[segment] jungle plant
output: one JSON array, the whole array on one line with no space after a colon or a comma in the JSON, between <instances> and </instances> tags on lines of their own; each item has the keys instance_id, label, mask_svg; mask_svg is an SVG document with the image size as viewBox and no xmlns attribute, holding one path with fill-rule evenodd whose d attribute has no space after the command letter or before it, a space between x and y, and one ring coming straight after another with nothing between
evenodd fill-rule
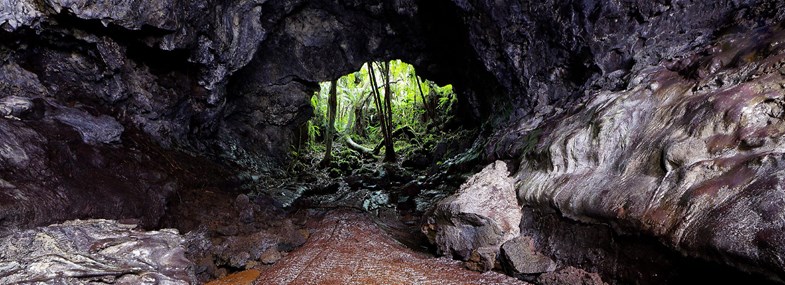
<instances>
[{"instance_id":1,"label":"jungle plant","mask_svg":"<svg viewBox=\"0 0 785 285\"><path fill-rule=\"evenodd\" d=\"M429 128L429 124L437 124L444 121L457 99L451 85L439 86L433 82L421 79L416 73L414 67L399 60L386 62L369 62L363 65L360 70L341 77L331 82L323 82L319 91L314 94L311 101L314 111L314 116L306 127L312 152L324 143L325 151L324 161L329 162L329 158L332 154L331 145L333 139L341 139L346 147L366 156L379 155L383 148L385 161L395 161L397 150L423 145L423 140L432 140L437 138ZM324 134L323 140L319 140L320 134Z\"/></svg>"}]
</instances>

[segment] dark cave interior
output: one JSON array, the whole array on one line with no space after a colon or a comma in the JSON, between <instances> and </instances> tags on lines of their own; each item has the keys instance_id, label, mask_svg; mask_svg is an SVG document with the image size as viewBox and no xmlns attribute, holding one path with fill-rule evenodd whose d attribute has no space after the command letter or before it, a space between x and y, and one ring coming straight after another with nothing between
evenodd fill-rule
<instances>
[{"instance_id":1,"label":"dark cave interior","mask_svg":"<svg viewBox=\"0 0 785 285\"><path fill-rule=\"evenodd\" d=\"M782 1L542 1L538 3L476 0L392 0L175 1L23 1L0 4L0 283L131 284L230 282L213 284L396 284L423 280L453 284L687 284L694 282L780 284L785 277L785 189L782 177L785 128L785 52ZM320 152L304 150L303 129L315 115L311 98L321 84L358 71L368 62L386 62L397 59L413 65L416 75L442 86L451 83L458 100L444 119L416 134L431 133L431 140L402 153L391 163L348 150L348 142L337 139L334 163L319 167Z\"/></svg>"}]
</instances>

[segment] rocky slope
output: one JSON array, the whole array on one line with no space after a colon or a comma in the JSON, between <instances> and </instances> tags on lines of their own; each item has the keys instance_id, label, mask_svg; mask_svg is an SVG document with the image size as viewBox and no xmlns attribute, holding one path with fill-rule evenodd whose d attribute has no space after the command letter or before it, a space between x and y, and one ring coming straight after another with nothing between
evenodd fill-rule
<instances>
[{"instance_id":1,"label":"rocky slope","mask_svg":"<svg viewBox=\"0 0 785 285\"><path fill-rule=\"evenodd\" d=\"M146 227L157 227L175 193L190 193L183 189L231 188L268 174L285 161L290 147L298 144L297 130L310 115L309 98L319 81L332 79L370 60L399 58L416 65L419 73L443 83L454 83L460 97L459 113L466 126L480 127L489 138L484 145L485 160L512 159L518 199L524 209L519 232L532 238L518 244L535 247L561 265L580 265L624 281L641 277L622 274L620 265L635 263L608 253L619 251L613 241L583 261L562 249L579 248L566 237L587 223L615 242L629 233L651 238L653 251L663 248L702 260L714 261L782 280L783 236L780 172L782 124L781 26L785 2L772 0L676 1L540 1L535 3L478 0L428 1L397 0L173 1L0 0L0 233L78 218L136 218ZM558 220L549 227L542 221Z\"/></svg>"}]
</instances>

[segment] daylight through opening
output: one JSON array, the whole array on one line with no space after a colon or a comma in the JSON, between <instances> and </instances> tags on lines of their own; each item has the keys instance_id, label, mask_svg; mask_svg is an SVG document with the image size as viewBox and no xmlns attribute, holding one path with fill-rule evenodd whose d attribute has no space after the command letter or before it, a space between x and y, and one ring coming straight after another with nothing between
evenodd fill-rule
<instances>
[{"instance_id":1,"label":"daylight through opening","mask_svg":"<svg viewBox=\"0 0 785 285\"><path fill-rule=\"evenodd\" d=\"M310 152L321 165L339 164L357 156L367 160L381 160L392 162L411 155L415 152L429 149L442 135L443 130L441 126L449 119L457 99L451 85L442 86L418 76L413 66L399 60L394 60L387 62L370 62L365 64L357 71L343 76L335 80L320 83L320 90L316 92L310 100L315 114L306 127L307 137L304 151Z\"/></svg>"}]
</instances>

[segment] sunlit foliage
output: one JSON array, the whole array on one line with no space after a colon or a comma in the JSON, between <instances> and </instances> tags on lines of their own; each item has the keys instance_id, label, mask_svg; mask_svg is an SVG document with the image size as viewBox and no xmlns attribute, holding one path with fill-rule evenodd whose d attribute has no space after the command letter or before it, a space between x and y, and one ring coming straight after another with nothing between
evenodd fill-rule
<instances>
[{"instance_id":1,"label":"sunlit foliage","mask_svg":"<svg viewBox=\"0 0 785 285\"><path fill-rule=\"evenodd\" d=\"M390 90L392 94L392 102L393 124L394 128L410 127L417 134L427 136L429 131L429 124L438 123L449 113L456 99L451 85L439 86L433 82L418 77L413 66L398 60L389 61L390 75ZM379 121L379 113L373 103L372 90L367 63L359 71L345 75L337 80L337 97L338 105L334 127L339 135L349 135L357 142L372 148L379 143L382 137ZM314 144L320 143L319 137L324 133L327 115L327 99L329 94L330 82L323 82L319 91L315 93L311 100L315 113L314 117L308 124L308 131L312 149L319 147ZM379 84L380 92L385 96L382 91L385 80L381 71L382 62L374 62L376 80ZM406 143L396 143L396 148L400 145L405 148Z\"/></svg>"}]
</instances>

